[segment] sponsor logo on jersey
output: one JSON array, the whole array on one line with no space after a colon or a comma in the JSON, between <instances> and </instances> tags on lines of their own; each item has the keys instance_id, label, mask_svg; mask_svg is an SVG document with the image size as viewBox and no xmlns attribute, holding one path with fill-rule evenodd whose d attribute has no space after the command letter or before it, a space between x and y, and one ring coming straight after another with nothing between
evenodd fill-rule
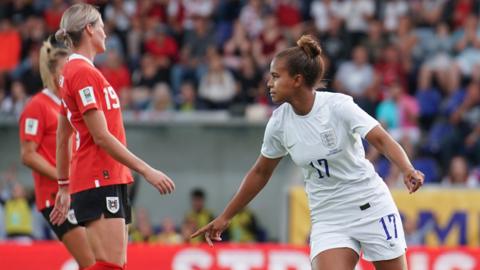
<instances>
[{"instance_id":1,"label":"sponsor logo on jersey","mask_svg":"<svg viewBox=\"0 0 480 270\"><path fill-rule=\"evenodd\" d=\"M119 202L119 198L117 197L106 197L106 202L107 210L113 214L117 213L118 212L120 207Z\"/></svg>"},{"instance_id":2,"label":"sponsor logo on jersey","mask_svg":"<svg viewBox=\"0 0 480 270\"><path fill-rule=\"evenodd\" d=\"M329 129L320 133L321 141L324 146L329 149L334 149L337 145L337 138L334 130L333 129Z\"/></svg>"},{"instance_id":3,"label":"sponsor logo on jersey","mask_svg":"<svg viewBox=\"0 0 480 270\"><path fill-rule=\"evenodd\" d=\"M80 90L79 91L83 106L87 106L87 105L96 103L95 96L94 97L93 87L89 86L86 87Z\"/></svg>"},{"instance_id":4,"label":"sponsor logo on jersey","mask_svg":"<svg viewBox=\"0 0 480 270\"><path fill-rule=\"evenodd\" d=\"M38 120L34 118L26 118L25 123L25 133L31 135L37 135L38 127Z\"/></svg>"},{"instance_id":5,"label":"sponsor logo on jersey","mask_svg":"<svg viewBox=\"0 0 480 270\"><path fill-rule=\"evenodd\" d=\"M73 209L68 210L67 219L70 223L75 225L78 224L75 214Z\"/></svg>"}]
</instances>

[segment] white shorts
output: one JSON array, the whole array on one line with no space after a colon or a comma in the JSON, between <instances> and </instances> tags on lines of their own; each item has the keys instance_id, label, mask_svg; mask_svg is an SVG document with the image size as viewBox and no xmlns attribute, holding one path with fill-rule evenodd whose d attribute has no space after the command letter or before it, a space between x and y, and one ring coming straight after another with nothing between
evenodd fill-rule
<instances>
[{"instance_id":1,"label":"white shorts","mask_svg":"<svg viewBox=\"0 0 480 270\"><path fill-rule=\"evenodd\" d=\"M356 221L351 223L340 225L328 225L319 223L313 224L310 239L310 259L312 260L321 252L329 249L346 247L350 248L359 254L363 253L363 258L368 261L380 261L393 259L399 257L405 253L407 247L404 235L403 226L398 211L395 211L383 216L373 215L360 218Z\"/></svg>"}]
</instances>

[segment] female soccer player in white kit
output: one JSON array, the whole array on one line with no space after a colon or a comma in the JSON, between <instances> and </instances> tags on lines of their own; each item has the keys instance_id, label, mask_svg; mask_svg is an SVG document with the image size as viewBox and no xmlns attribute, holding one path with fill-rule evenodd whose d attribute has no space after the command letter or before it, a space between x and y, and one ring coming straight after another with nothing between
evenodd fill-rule
<instances>
[{"instance_id":1,"label":"female soccer player in white kit","mask_svg":"<svg viewBox=\"0 0 480 270\"><path fill-rule=\"evenodd\" d=\"M296 46L282 51L273 59L270 69L271 77L268 83L272 100L280 105L274 112L267 125L260 156L245 177L238 191L219 217L193 234L192 238L203 233L210 245L213 240L219 241L231 218L255 197L268 181L282 157L289 154L294 162L303 169L311 216L312 227L310 241L312 266L314 270L353 270L359 259L360 250L366 260L372 261L378 270L407 270L405 255L406 246L402 224L398 210L386 185L375 171L373 165L366 159L361 139L363 137L402 170L405 184L411 193L416 191L423 183L424 175L419 171L415 170L404 151L374 119L356 105L351 97L342 94L315 91L314 87L322 78L324 71L320 45L310 36L302 36L298 41Z\"/></svg>"}]
</instances>

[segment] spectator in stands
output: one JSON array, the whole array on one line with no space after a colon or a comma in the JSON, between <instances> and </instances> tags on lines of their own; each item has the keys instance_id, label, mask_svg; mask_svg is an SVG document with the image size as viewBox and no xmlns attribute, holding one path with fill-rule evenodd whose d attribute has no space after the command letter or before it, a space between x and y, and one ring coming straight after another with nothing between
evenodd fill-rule
<instances>
[{"instance_id":1,"label":"spectator in stands","mask_svg":"<svg viewBox=\"0 0 480 270\"><path fill-rule=\"evenodd\" d=\"M249 243L257 241L257 235L259 231L257 220L255 216L251 210L247 207L239 212L236 216L232 218L230 225L226 233L226 240L230 242L241 243Z\"/></svg>"},{"instance_id":2,"label":"spectator in stands","mask_svg":"<svg viewBox=\"0 0 480 270\"><path fill-rule=\"evenodd\" d=\"M191 209L186 215L184 221L184 231L186 232L191 230L194 225L193 231L204 226L213 220L213 215L211 211L205 208L206 195L204 191L199 188L194 188L190 194L191 205ZM203 237L199 236L190 240L191 243L199 243L205 241Z\"/></svg>"},{"instance_id":3,"label":"spectator in stands","mask_svg":"<svg viewBox=\"0 0 480 270\"><path fill-rule=\"evenodd\" d=\"M194 111L198 108L196 94L195 86L192 82L188 81L184 81L181 86L180 88L180 92L176 100L177 108L179 111L184 112Z\"/></svg>"},{"instance_id":4,"label":"spectator in stands","mask_svg":"<svg viewBox=\"0 0 480 270\"><path fill-rule=\"evenodd\" d=\"M477 180L470 172L469 167L466 157L462 156L454 156L451 160L447 175L442 181L442 185L450 187L467 187L471 188L479 186Z\"/></svg>"},{"instance_id":5,"label":"spectator in stands","mask_svg":"<svg viewBox=\"0 0 480 270\"><path fill-rule=\"evenodd\" d=\"M343 62L336 73L334 83L334 88L341 92L352 96L360 107L372 114L374 110L374 102L376 101L377 95L374 83L375 79L375 74L373 68L368 61L368 57L366 48L362 46L358 46L353 49L351 60Z\"/></svg>"},{"instance_id":6,"label":"spectator in stands","mask_svg":"<svg viewBox=\"0 0 480 270\"><path fill-rule=\"evenodd\" d=\"M227 109L231 103L236 94L236 87L234 78L231 72L224 68L221 57L214 49L209 51L208 61L209 65L208 72L201 78L200 83L198 96L206 109L214 110L217 109Z\"/></svg>"},{"instance_id":7,"label":"spectator in stands","mask_svg":"<svg viewBox=\"0 0 480 270\"><path fill-rule=\"evenodd\" d=\"M478 18L472 14L466 18L465 27L457 30L453 33L452 37L454 44L454 50L457 55L455 58L455 64L450 72L454 75L453 79L457 79L459 81L453 82L453 87L460 87L462 77L471 78L475 80L480 80L480 31L478 27Z\"/></svg>"},{"instance_id":8,"label":"spectator in stands","mask_svg":"<svg viewBox=\"0 0 480 270\"><path fill-rule=\"evenodd\" d=\"M378 77L378 81L380 89L380 96L383 98L388 87L395 83L399 83L403 88L407 89L407 67L404 61L402 61L399 49L394 45L391 44L383 49L382 56L379 61L375 63L375 70Z\"/></svg>"},{"instance_id":9,"label":"spectator in stands","mask_svg":"<svg viewBox=\"0 0 480 270\"><path fill-rule=\"evenodd\" d=\"M141 60L141 64L140 69L135 72L132 77L133 79L133 85L138 86L146 87L151 90L157 83L162 82L169 82L169 75L167 71L163 69L160 69L155 60L150 54L144 54Z\"/></svg>"},{"instance_id":10,"label":"spectator in stands","mask_svg":"<svg viewBox=\"0 0 480 270\"><path fill-rule=\"evenodd\" d=\"M409 10L409 6L407 1L403 0L389 0L380 2L380 16L382 17L384 29L388 32L395 32L399 26L401 18L404 18L407 14Z\"/></svg>"},{"instance_id":11,"label":"spectator in stands","mask_svg":"<svg viewBox=\"0 0 480 270\"><path fill-rule=\"evenodd\" d=\"M233 31L231 36L225 43L223 47L223 56L224 62L226 67L230 69L237 70L240 68L243 57L251 53L251 43L248 37L245 29L241 23L238 20L234 22Z\"/></svg>"},{"instance_id":12,"label":"spectator in stands","mask_svg":"<svg viewBox=\"0 0 480 270\"><path fill-rule=\"evenodd\" d=\"M0 111L2 114L12 116L16 118L19 117L28 99L23 83L20 81L14 81L11 85L10 95L3 99L2 103L0 105Z\"/></svg>"},{"instance_id":13,"label":"spectator in stands","mask_svg":"<svg viewBox=\"0 0 480 270\"><path fill-rule=\"evenodd\" d=\"M261 86L262 80L262 74L256 65L255 61L251 55L245 55L241 60L241 64L239 72L235 74L238 82L237 88L238 88L234 103L241 104L245 105L254 103L256 100L258 94L258 90Z\"/></svg>"},{"instance_id":14,"label":"spectator in stands","mask_svg":"<svg viewBox=\"0 0 480 270\"><path fill-rule=\"evenodd\" d=\"M241 8L239 19L242 24L247 31L250 39L254 39L260 34L264 27L263 17L267 14L271 12L271 7L267 5L264 1L260 0L248 0L246 5Z\"/></svg>"},{"instance_id":15,"label":"spectator in stands","mask_svg":"<svg viewBox=\"0 0 480 270\"><path fill-rule=\"evenodd\" d=\"M175 227L175 224L172 218L168 217L166 217L163 221L161 231L158 235L158 242L162 244L179 244L183 243L183 239L181 234L178 233Z\"/></svg>"},{"instance_id":16,"label":"spectator in stands","mask_svg":"<svg viewBox=\"0 0 480 270\"><path fill-rule=\"evenodd\" d=\"M420 81L425 82L418 87L421 89L427 89L436 86L431 83L434 79L440 90L445 90L455 87L452 83L452 76L459 76L450 72L451 65L453 60L451 54L453 47L447 23L441 23L436 26L435 35L424 38L420 44L424 61L421 67L421 69L418 75Z\"/></svg>"},{"instance_id":17,"label":"spectator in stands","mask_svg":"<svg viewBox=\"0 0 480 270\"><path fill-rule=\"evenodd\" d=\"M131 242L136 243L153 243L158 241L158 236L155 234L153 226L151 222L151 219L147 209L145 208L139 208L135 211L136 213L136 218L133 220L134 222L133 226L131 226L130 234L130 238Z\"/></svg>"},{"instance_id":18,"label":"spectator in stands","mask_svg":"<svg viewBox=\"0 0 480 270\"><path fill-rule=\"evenodd\" d=\"M264 27L263 29L253 43L253 55L259 67L262 71L269 69L269 64L274 55L285 48L286 46L285 38L277 22L277 18L273 15L267 15L264 20Z\"/></svg>"},{"instance_id":19,"label":"spectator in stands","mask_svg":"<svg viewBox=\"0 0 480 270\"><path fill-rule=\"evenodd\" d=\"M153 36L146 40L145 45L145 51L150 54L154 57L160 69L166 71L164 72L169 72L171 67L176 61L178 57L178 47L176 43L175 39L169 36L167 27L163 25L158 25L155 29Z\"/></svg>"},{"instance_id":20,"label":"spectator in stands","mask_svg":"<svg viewBox=\"0 0 480 270\"><path fill-rule=\"evenodd\" d=\"M50 6L46 8L43 14L43 17L47 26L49 32L53 32L57 30L60 23L63 12L66 10L67 6L64 0L52 0Z\"/></svg>"},{"instance_id":21,"label":"spectator in stands","mask_svg":"<svg viewBox=\"0 0 480 270\"><path fill-rule=\"evenodd\" d=\"M215 43L215 39L208 18L197 16L194 19L194 28L185 32L184 43L180 55L179 62L172 68L171 79L172 87L175 93L178 93L182 80L192 80L198 83L203 74L206 72L207 66L206 58L208 49L214 47Z\"/></svg>"},{"instance_id":22,"label":"spectator in stands","mask_svg":"<svg viewBox=\"0 0 480 270\"><path fill-rule=\"evenodd\" d=\"M325 33L330 29L330 25L332 21L336 21L340 17L342 16L342 5L341 1L335 0L315 0L311 2L310 9L310 15L314 21L315 26L316 30L321 33Z\"/></svg>"},{"instance_id":23,"label":"spectator in stands","mask_svg":"<svg viewBox=\"0 0 480 270\"><path fill-rule=\"evenodd\" d=\"M11 183L11 197L7 198L0 198L0 203L3 204L5 219L5 227L7 239L20 242L29 242L33 240L33 229L31 204L33 204L33 198L28 198L24 188L19 182L15 181Z\"/></svg>"},{"instance_id":24,"label":"spectator in stands","mask_svg":"<svg viewBox=\"0 0 480 270\"><path fill-rule=\"evenodd\" d=\"M165 83L159 83L154 87L149 106L149 109L153 112L162 112L169 111L173 109L174 109L171 91L169 86Z\"/></svg>"},{"instance_id":25,"label":"spectator in stands","mask_svg":"<svg viewBox=\"0 0 480 270\"><path fill-rule=\"evenodd\" d=\"M341 11L341 18L345 21L345 25L346 29L349 33L350 44L353 46L357 45L363 37L365 37L368 30L368 24L369 20L373 18L376 11L375 4L373 0L357 0L355 1L342 1L340 9Z\"/></svg>"},{"instance_id":26,"label":"spectator in stands","mask_svg":"<svg viewBox=\"0 0 480 270\"><path fill-rule=\"evenodd\" d=\"M366 48L368 52L369 60L374 63L378 62L380 60L383 48L387 47L387 40L383 32L383 27L380 21L374 20L370 21L367 36L361 41L361 45Z\"/></svg>"}]
</instances>

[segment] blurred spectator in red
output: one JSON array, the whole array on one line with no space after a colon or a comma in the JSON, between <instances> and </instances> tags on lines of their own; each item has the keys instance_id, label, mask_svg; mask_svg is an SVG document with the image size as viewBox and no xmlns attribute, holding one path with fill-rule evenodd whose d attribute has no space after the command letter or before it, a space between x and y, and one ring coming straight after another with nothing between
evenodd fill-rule
<instances>
[{"instance_id":1,"label":"blurred spectator in red","mask_svg":"<svg viewBox=\"0 0 480 270\"><path fill-rule=\"evenodd\" d=\"M442 185L450 187L461 187L466 188L464 187L474 188L478 186L477 180L474 175L470 173L469 166L467 159L463 156L456 156L451 159L450 164L447 175L445 177L442 181Z\"/></svg>"},{"instance_id":2,"label":"blurred spectator in red","mask_svg":"<svg viewBox=\"0 0 480 270\"><path fill-rule=\"evenodd\" d=\"M280 27L285 28L291 28L296 26L302 22L301 14L300 9L300 5L299 1L295 0L276 0L275 14L278 19L278 23Z\"/></svg>"},{"instance_id":3,"label":"blurred spectator in red","mask_svg":"<svg viewBox=\"0 0 480 270\"><path fill-rule=\"evenodd\" d=\"M145 41L145 51L155 57L156 61L158 65L161 69L169 70L172 64L177 60L178 56L178 47L174 39L168 35L166 26L162 25L158 25L155 30L154 35Z\"/></svg>"},{"instance_id":4,"label":"blurred spectator in red","mask_svg":"<svg viewBox=\"0 0 480 270\"><path fill-rule=\"evenodd\" d=\"M223 65L221 56L213 50L210 50L208 58L208 72L201 78L200 83L198 96L201 100L206 109L227 109L231 103L236 93L236 87L234 78L230 71L226 69Z\"/></svg>"},{"instance_id":5,"label":"blurred spectator in red","mask_svg":"<svg viewBox=\"0 0 480 270\"><path fill-rule=\"evenodd\" d=\"M11 71L17 66L20 61L20 57L22 48L22 43L20 34L16 28L11 25L10 21L3 19L0 23L0 72L7 71Z\"/></svg>"},{"instance_id":6,"label":"blurred spectator in red","mask_svg":"<svg viewBox=\"0 0 480 270\"><path fill-rule=\"evenodd\" d=\"M166 5L162 2L164 1L154 0L138 0L137 3L137 9L136 7L137 12L136 16L140 18L151 18L157 22L158 23L166 23L167 21Z\"/></svg>"},{"instance_id":7,"label":"blurred spectator in red","mask_svg":"<svg viewBox=\"0 0 480 270\"><path fill-rule=\"evenodd\" d=\"M233 33L229 39L225 43L223 47L223 56L226 67L235 70L239 69L242 61L242 57L250 53L251 51L251 43L245 30L242 24L238 20L234 22Z\"/></svg>"},{"instance_id":8,"label":"blurred spectator in red","mask_svg":"<svg viewBox=\"0 0 480 270\"><path fill-rule=\"evenodd\" d=\"M445 10L445 14L446 18L449 22L453 29L456 30L461 28L465 26L467 19L469 15L473 15L478 16L480 9L479 2L472 0L450 0L446 3Z\"/></svg>"},{"instance_id":9,"label":"blurred spectator in red","mask_svg":"<svg viewBox=\"0 0 480 270\"><path fill-rule=\"evenodd\" d=\"M275 54L282 50L287 46L284 35L283 36L282 31L278 25L277 18L273 15L268 15L264 20L264 28L258 36L253 43L253 55L258 65L261 70L265 70L269 69L269 64Z\"/></svg>"},{"instance_id":10,"label":"blurred spectator in red","mask_svg":"<svg viewBox=\"0 0 480 270\"><path fill-rule=\"evenodd\" d=\"M380 92L382 99L387 89L393 84L398 82L404 89L407 84L407 80L406 76L407 72L407 68L401 58L400 53L398 49L395 45L390 45L383 49L382 57L375 65L375 70L379 80Z\"/></svg>"},{"instance_id":11,"label":"blurred spectator in red","mask_svg":"<svg viewBox=\"0 0 480 270\"><path fill-rule=\"evenodd\" d=\"M49 32L52 33L58 30L63 13L66 9L67 7L66 3L62 0L52 0L50 6L44 11L43 16Z\"/></svg>"}]
</instances>

